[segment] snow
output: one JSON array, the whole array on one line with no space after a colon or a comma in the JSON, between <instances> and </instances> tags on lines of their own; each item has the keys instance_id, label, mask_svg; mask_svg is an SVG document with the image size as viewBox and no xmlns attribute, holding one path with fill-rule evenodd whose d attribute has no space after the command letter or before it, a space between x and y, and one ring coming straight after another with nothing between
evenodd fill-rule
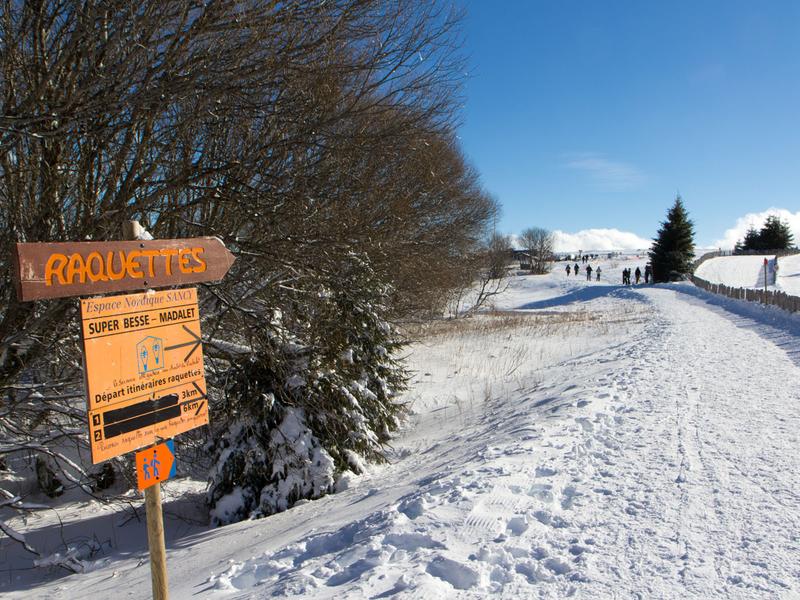
<instances>
[{"instance_id":1,"label":"snow","mask_svg":"<svg viewBox=\"0 0 800 600\"><path fill-rule=\"evenodd\" d=\"M777 284L780 289L791 295L800 296L800 254L797 254L789 256L781 257L778 260L779 266L777 274Z\"/></svg>"},{"instance_id":2,"label":"snow","mask_svg":"<svg viewBox=\"0 0 800 600\"><path fill-rule=\"evenodd\" d=\"M777 274L774 268L776 255L729 256L712 258L701 264L696 271L697 276L710 282L722 284L733 287L754 288L763 288L765 276L764 271L764 259L767 259L768 288L776 288L788 294L800 296L800 254L778 257L778 265Z\"/></svg>"},{"instance_id":3,"label":"snow","mask_svg":"<svg viewBox=\"0 0 800 600\"><path fill-rule=\"evenodd\" d=\"M747 256L730 256L713 258L704 262L696 269L695 274L699 277L715 284L722 284L733 287L754 288L763 288L765 282L764 259L768 261L767 269L768 285L774 285L774 255L749 255Z\"/></svg>"},{"instance_id":4,"label":"snow","mask_svg":"<svg viewBox=\"0 0 800 600\"><path fill-rule=\"evenodd\" d=\"M566 276L562 262L548 276L516 276L491 313L430 328L409 351L415 381L403 400L411 404L411 416L390 450L388 463L336 482L339 492L269 517L213 529L169 517L167 523L169 580L172 598L594 598L800 598L800 415L796 408L800 393L800 317L775 309L711 295L686 283L654 286L619 286L622 267L644 267L645 258L601 261L601 282ZM0 582L0 594L8 598L149 597L150 583L142 521L124 520L110 508L84 502L60 509L72 537L115 518L113 540L95 554L91 568L79 575L23 570L20 559ZM24 528L18 520L8 520L17 532L37 521L28 543L58 534L57 520L37 512ZM191 481L166 482L166 514L187 506ZM304 444L302 419L284 423L284 432ZM0 558L19 552L9 539L0 540ZM791 280L789 257L780 259L780 276Z\"/></svg>"}]
</instances>

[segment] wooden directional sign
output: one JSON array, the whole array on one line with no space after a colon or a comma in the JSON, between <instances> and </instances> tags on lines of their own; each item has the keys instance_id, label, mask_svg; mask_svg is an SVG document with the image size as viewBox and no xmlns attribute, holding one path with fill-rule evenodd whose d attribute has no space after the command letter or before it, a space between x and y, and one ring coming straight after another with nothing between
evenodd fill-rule
<instances>
[{"instance_id":1,"label":"wooden directional sign","mask_svg":"<svg viewBox=\"0 0 800 600\"><path fill-rule=\"evenodd\" d=\"M164 443L151 447L136 453L135 457L138 489L143 490L175 476L176 470L176 465L174 451L174 443L171 439Z\"/></svg>"},{"instance_id":2,"label":"wooden directional sign","mask_svg":"<svg viewBox=\"0 0 800 600\"><path fill-rule=\"evenodd\" d=\"M85 373L92 459L96 463L147 446L208 423L208 410L196 287L175 290L114 296L81 300L81 311Z\"/></svg>"},{"instance_id":3,"label":"wooden directional sign","mask_svg":"<svg viewBox=\"0 0 800 600\"><path fill-rule=\"evenodd\" d=\"M146 289L220 280L227 272L235 259L218 238L212 237L141 241L42 243L16 243L13 261L18 300L23 301Z\"/></svg>"}]
</instances>

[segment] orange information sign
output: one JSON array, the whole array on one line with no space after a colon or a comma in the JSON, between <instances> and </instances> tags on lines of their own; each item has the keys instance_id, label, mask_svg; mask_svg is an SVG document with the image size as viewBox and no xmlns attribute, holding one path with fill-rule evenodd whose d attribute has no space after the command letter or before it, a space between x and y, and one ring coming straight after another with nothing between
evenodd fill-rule
<instances>
[{"instance_id":1,"label":"orange information sign","mask_svg":"<svg viewBox=\"0 0 800 600\"><path fill-rule=\"evenodd\" d=\"M81 311L84 357L92 462L97 463L152 444L208 423L208 409L196 288L184 288L175 290L124 295L81 300Z\"/></svg>"},{"instance_id":2,"label":"orange information sign","mask_svg":"<svg viewBox=\"0 0 800 600\"><path fill-rule=\"evenodd\" d=\"M154 485L171 478L175 476L176 466L174 452L174 444L172 440L169 440L165 443L159 444L136 453L135 457L137 477L137 486L139 490L143 490Z\"/></svg>"}]
</instances>

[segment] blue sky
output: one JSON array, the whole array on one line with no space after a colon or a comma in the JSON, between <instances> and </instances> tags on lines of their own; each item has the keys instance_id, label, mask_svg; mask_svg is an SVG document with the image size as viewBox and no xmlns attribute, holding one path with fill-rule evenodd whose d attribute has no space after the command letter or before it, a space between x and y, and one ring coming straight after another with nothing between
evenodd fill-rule
<instances>
[{"instance_id":1,"label":"blue sky","mask_svg":"<svg viewBox=\"0 0 800 600\"><path fill-rule=\"evenodd\" d=\"M696 226L697 243L705 246L714 244L747 215L775 208L788 209L800 221L800 2L681 1L677 2L539 0L498 2L461 0L466 12L464 32L469 74L464 90L463 124L459 131L465 153L481 174L484 185L504 206L497 229L505 233L517 233L530 225L572 233L593 228L614 228L651 239L679 190Z\"/></svg>"}]
</instances>

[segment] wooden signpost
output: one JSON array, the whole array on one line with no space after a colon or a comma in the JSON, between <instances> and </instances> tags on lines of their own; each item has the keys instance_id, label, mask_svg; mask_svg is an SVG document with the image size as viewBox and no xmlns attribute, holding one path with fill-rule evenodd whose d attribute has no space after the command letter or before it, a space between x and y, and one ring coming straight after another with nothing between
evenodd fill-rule
<instances>
[{"instance_id":1,"label":"wooden signpost","mask_svg":"<svg viewBox=\"0 0 800 600\"><path fill-rule=\"evenodd\" d=\"M151 290L143 293L81 299L81 327L91 452L93 464L148 446L136 456L139 489L145 493L153 595L156 600L168 599L165 544L159 483L175 474L174 450L171 439L164 444L155 443L209 423L197 294L195 287L156 292L150 288L173 286L220 280L228 271L235 258L216 237L186 239L106 242L16 243L13 260L18 300L27 301L137 290ZM133 220L124 224L125 235L132 238L141 227Z\"/></svg>"},{"instance_id":2,"label":"wooden signpost","mask_svg":"<svg viewBox=\"0 0 800 600\"><path fill-rule=\"evenodd\" d=\"M104 242L23 243L15 244L13 262L18 298L23 301L146 289L221 280L227 272L235 259L220 240L214 236L187 239Z\"/></svg>"}]
</instances>

